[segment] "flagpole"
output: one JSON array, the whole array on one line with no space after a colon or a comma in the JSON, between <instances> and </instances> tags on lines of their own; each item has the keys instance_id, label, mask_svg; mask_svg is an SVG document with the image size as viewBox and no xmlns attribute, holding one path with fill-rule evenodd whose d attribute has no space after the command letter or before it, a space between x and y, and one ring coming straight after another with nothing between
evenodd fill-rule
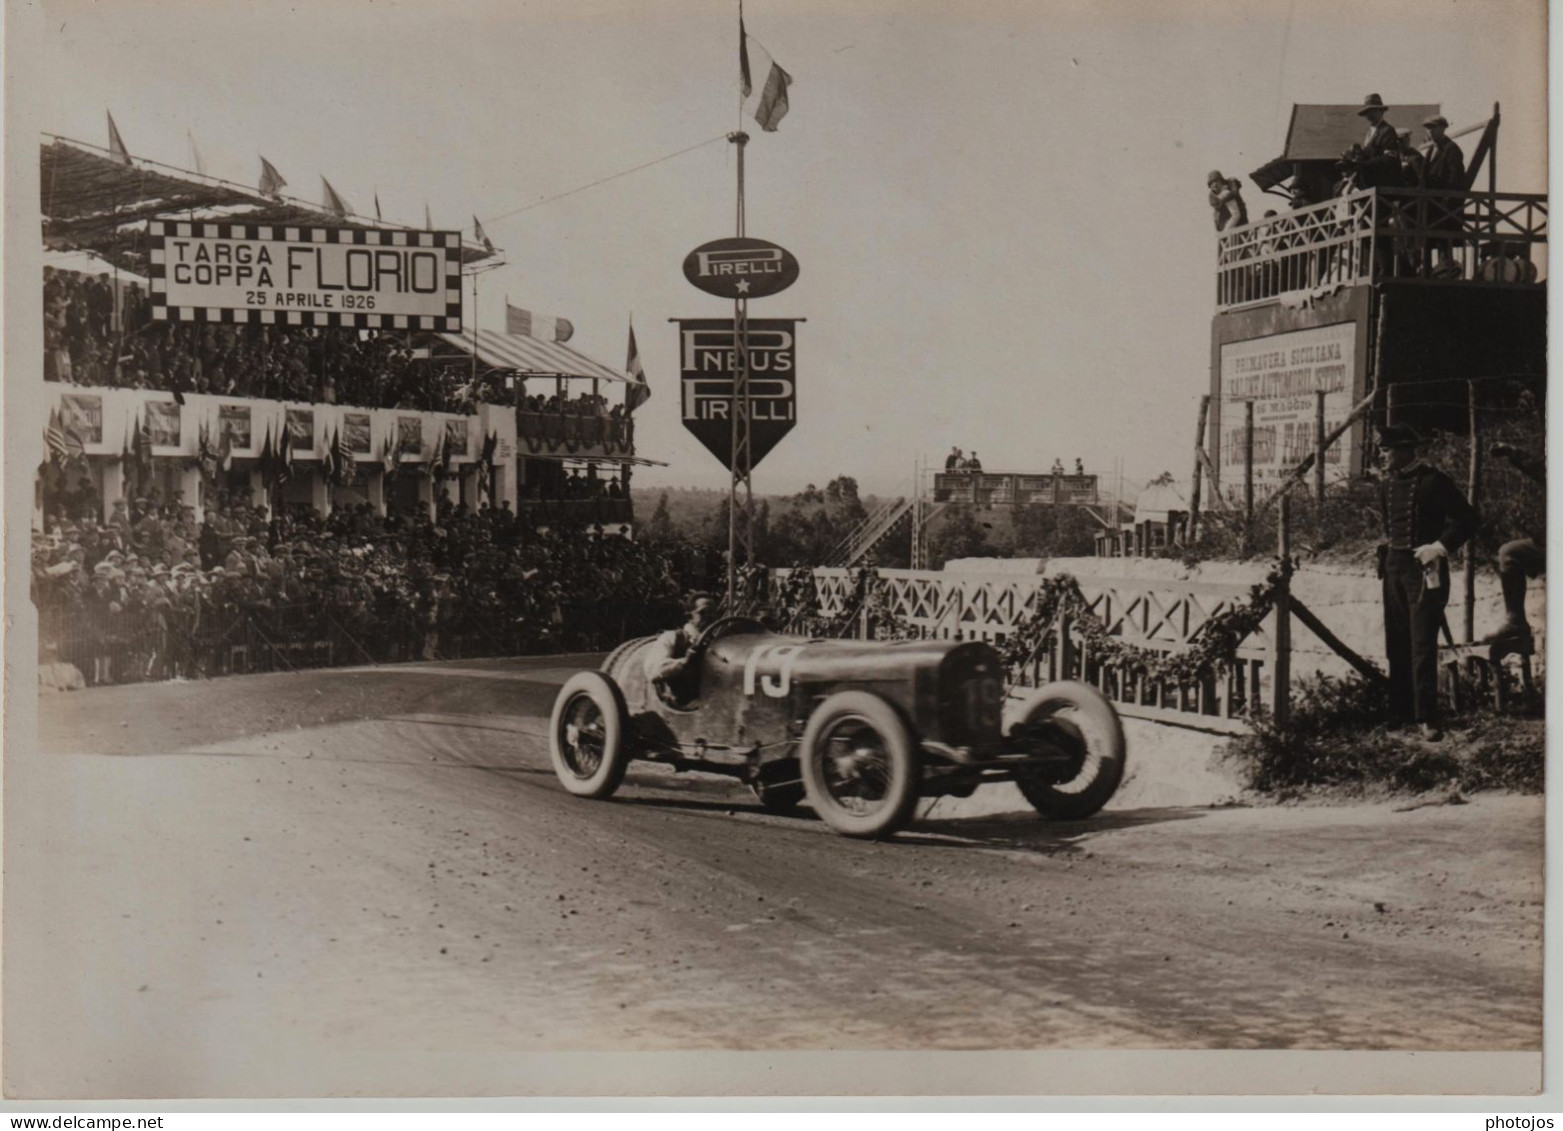
<instances>
[{"instance_id":1,"label":"flagpole","mask_svg":"<svg viewBox=\"0 0 1563 1131\"><path fill-rule=\"evenodd\" d=\"M738 552L741 544L748 557L752 557L752 524L751 441L749 393L749 362L747 348L747 299L740 295L734 299L734 376L729 414L731 422L731 471L729 505L729 526L726 600L729 613L734 607L737 594ZM737 146L736 235L743 238L745 232L745 149L749 135L739 129L728 139ZM744 490L744 515L740 525L738 499L740 482Z\"/></svg>"}]
</instances>

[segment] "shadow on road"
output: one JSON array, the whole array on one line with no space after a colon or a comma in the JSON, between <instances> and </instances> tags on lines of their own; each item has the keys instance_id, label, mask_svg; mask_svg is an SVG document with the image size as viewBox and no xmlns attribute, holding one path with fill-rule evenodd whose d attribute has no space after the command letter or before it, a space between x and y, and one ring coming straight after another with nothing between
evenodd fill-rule
<instances>
[{"instance_id":1,"label":"shadow on road","mask_svg":"<svg viewBox=\"0 0 1563 1131\"><path fill-rule=\"evenodd\" d=\"M1208 810L1194 807L1150 807L1102 813L1083 821L1048 821L1023 811L1010 814L916 822L904 839L912 839L918 830L959 841L963 847L1001 848L1052 854L1081 851L1090 840L1101 834L1135 827L1199 819L1207 816Z\"/></svg>"}]
</instances>

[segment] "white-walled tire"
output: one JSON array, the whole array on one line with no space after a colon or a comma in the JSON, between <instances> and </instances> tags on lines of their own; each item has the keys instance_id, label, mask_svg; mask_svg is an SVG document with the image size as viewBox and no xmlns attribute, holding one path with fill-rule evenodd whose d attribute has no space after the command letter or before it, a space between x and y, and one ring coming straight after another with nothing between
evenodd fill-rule
<instances>
[{"instance_id":1,"label":"white-walled tire","mask_svg":"<svg viewBox=\"0 0 1563 1131\"><path fill-rule=\"evenodd\" d=\"M889 836L906 823L915 808L921 785L921 756L915 737L901 715L884 699L864 691L842 691L828 697L813 711L799 745L800 770L808 799L818 816L836 832L849 837L876 838Z\"/></svg>"},{"instance_id":2,"label":"white-walled tire","mask_svg":"<svg viewBox=\"0 0 1563 1131\"><path fill-rule=\"evenodd\" d=\"M598 799L609 798L621 784L631 756L628 739L628 711L618 684L599 671L582 671L571 677L560 689L551 714L549 734L550 756L556 775L566 790L576 796Z\"/></svg>"},{"instance_id":3,"label":"white-walled tire","mask_svg":"<svg viewBox=\"0 0 1563 1131\"><path fill-rule=\"evenodd\" d=\"M1099 811L1111 798L1122 781L1126 765L1126 744L1121 721L1111 701L1091 685L1075 681L1061 681L1041 687L1006 711L1004 730L1007 737L1021 737L1029 732L1038 740L1065 749L1076 758L1076 771L1067 781L1051 781L1039 774L1018 773L1016 783L1023 795L1043 817L1058 820L1084 820Z\"/></svg>"}]
</instances>

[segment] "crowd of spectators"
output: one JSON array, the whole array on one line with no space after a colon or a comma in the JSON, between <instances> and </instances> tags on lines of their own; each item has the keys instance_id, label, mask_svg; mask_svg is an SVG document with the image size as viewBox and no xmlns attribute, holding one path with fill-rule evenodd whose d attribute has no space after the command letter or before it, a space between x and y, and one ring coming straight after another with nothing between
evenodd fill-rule
<instances>
[{"instance_id":1,"label":"crowd of spectators","mask_svg":"<svg viewBox=\"0 0 1563 1131\"><path fill-rule=\"evenodd\" d=\"M305 503L272 513L242 501L219 500L200 524L183 498L161 499L155 491L98 519L84 500L33 537L32 592L40 617L40 662L69 662L89 684L222 674L230 669L235 645L243 644L247 665L273 666L296 645L330 644L315 662L355 663L470 655L606 649L628 636L660 630L676 619L680 592L707 579L690 574L691 557L675 546L653 546L594 528L533 530L506 505L475 510L444 502L432 520L426 512L378 514L366 504L339 507L326 517Z\"/></svg>"},{"instance_id":2,"label":"crowd of spectators","mask_svg":"<svg viewBox=\"0 0 1563 1131\"><path fill-rule=\"evenodd\" d=\"M147 296L136 282L120 288L122 331L115 326L115 284L106 273L94 276L46 267L44 286L45 380L69 383L421 411L472 412L478 403L507 403L516 399L522 413L618 420L625 415L622 404L609 407L606 397L589 392L575 397L518 394L500 373L488 369L474 375L469 358L432 358L405 333L338 328L153 321Z\"/></svg>"}]
</instances>

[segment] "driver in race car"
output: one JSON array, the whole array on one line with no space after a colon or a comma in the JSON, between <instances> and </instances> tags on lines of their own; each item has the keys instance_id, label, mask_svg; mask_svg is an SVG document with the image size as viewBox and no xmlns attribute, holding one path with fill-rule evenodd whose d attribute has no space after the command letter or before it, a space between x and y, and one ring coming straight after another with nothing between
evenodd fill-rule
<instances>
[{"instance_id":1,"label":"driver in race car","mask_svg":"<svg viewBox=\"0 0 1563 1131\"><path fill-rule=\"evenodd\" d=\"M659 696L667 703L676 704L694 699L696 695L698 671L691 662L695 659L693 648L702 633L716 618L719 603L708 592L692 592L685 598L686 623L679 628L663 633L646 649L643 670Z\"/></svg>"}]
</instances>

